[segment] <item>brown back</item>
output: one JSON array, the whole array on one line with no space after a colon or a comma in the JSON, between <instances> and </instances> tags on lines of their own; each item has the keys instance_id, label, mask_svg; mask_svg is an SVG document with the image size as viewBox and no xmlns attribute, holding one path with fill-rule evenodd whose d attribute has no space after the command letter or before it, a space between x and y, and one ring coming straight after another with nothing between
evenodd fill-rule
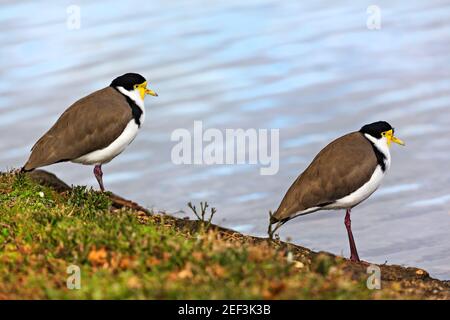
<instances>
[{"instance_id":1,"label":"brown back","mask_svg":"<svg viewBox=\"0 0 450 320\"><path fill-rule=\"evenodd\" d=\"M377 165L377 159L371 143L359 132L354 132L336 139L319 152L307 169L299 176L288 190L274 216L277 220L282 220L308 208L324 206L344 197L358 189L367 182L370 178Z\"/></svg>"},{"instance_id":2,"label":"brown back","mask_svg":"<svg viewBox=\"0 0 450 320\"><path fill-rule=\"evenodd\" d=\"M34 145L29 159L25 165L23 170L30 170L40 167L59 162L73 160L90 152L107 147L110 144L121 134L132 117L131 109L127 102L125 97L112 87L106 87L87 96L79 100L69 107L60 117L56 122Z\"/></svg>"}]
</instances>

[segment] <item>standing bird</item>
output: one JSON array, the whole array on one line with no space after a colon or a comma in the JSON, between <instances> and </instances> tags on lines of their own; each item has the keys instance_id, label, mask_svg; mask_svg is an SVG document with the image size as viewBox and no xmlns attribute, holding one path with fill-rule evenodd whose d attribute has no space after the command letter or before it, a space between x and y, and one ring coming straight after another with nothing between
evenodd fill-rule
<instances>
[{"instance_id":1,"label":"standing bird","mask_svg":"<svg viewBox=\"0 0 450 320\"><path fill-rule=\"evenodd\" d=\"M394 136L394 130L388 122L380 121L363 126L359 131L347 134L333 141L320 151L305 171L299 176L288 190L276 212L271 216L270 225L278 223L272 233L282 225L293 218L315 212L319 210L336 209L346 209L345 223L349 240L352 261L360 261L351 229L350 210L366 199L377 189L390 166L391 160L389 149L391 141L404 146L404 142Z\"/></svg>"},{"instance_id":2,"label":"standing bird","mask_svg":"<svg viewBox=\"0 0 450 320\"><path fill-rule=\"evenodd\" d=\"M110 85L87 96L77 101L67 109L63 113L56 122L36 143L31 150L31 155L21 171L31 171L37 168L60 162L70 161L87 165L95 165L93 172L99 184L101 190L104 191L102 165L110 161L124 150L135 138L145 118L144 98L146 94L157 96L155 92L147 88L147 80L142 76L135 73L128 73L114 79Z\"/></svg>"}]
</instances>

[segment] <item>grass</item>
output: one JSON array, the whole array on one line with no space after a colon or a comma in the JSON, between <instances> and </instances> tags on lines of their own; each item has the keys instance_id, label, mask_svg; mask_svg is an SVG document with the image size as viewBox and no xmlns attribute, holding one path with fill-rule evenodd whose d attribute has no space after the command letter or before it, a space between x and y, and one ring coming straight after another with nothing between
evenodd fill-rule
<instances>
[{"instance_id":1,"label":"grass","mask_svg":"<svg viewBox=\"0 0 450 320\"><path fill-rule=\"evenodd\" d=\"M190 228L182 226L172 218L161 215L150 215L128 209L112 209L109 196L83 187L75 187L70 191L59 193L50 188L36 184L23 174L4 173L0 175L0 299L229 299L365 299L391 297L397 294L390 291L367 290L364 279L355 279L343 268L344 260L325 254L298 256L267 241L250 241L242 237L235 238L226 236L216 228ZM68 277L67 268L71 265L79 266L81 273L81 288L77 290L68 290L66 283Z\"/></svg>"}]
</instances>

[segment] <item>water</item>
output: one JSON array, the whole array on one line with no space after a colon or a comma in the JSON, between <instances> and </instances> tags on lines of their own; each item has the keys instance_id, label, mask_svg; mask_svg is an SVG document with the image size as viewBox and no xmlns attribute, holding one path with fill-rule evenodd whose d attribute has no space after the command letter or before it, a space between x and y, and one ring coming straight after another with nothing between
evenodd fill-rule
<instances>
[{"instance_id":1,"label":"water","mask_svg":"<svg viewBox=\"0 0 450 320\"><path fill-rule=\"evenodd\" d=\"M382 30L372 31L366 27L368 1L353 2L252 0L215 2L199 1L99 1L95 3L80 1L81 29L69 30L66 25L66 9L73 1L21 1L2 1L0 13L0 136L0 166L2 170L24 164L33 143L46 131L64 109L80 97L109 84L115 76L132 71L145 75L160 96L147 98L147 120L140 134L127 150L104 168L106 188L151 208L164 209L183 217L187 201L207 200L218 209L216 223L255 235L265 235L268 210L276 208L290 184L328 141L372 121L383 119L395 125L397 135L408 143L405 148L392 146L392 168L379 191L353 211L353 227L361 258L369 261L393 263L426 268L434 277L450 279L450 165L450 68L450 1L376 1L382 10ZM222 166L191 165L177 166L172 163L170 134L179 127L192 130L194 120L202 120L205 128L280 128L280 170L276 176L260 176L258 165ZM281 232L282 238L291 237L294 242L314 249L349 255L342 211L327 211L290 221ZM47 168L69 183L97 186L91 168L72 164L58 164Z\"/></svg>"}]
</instances>

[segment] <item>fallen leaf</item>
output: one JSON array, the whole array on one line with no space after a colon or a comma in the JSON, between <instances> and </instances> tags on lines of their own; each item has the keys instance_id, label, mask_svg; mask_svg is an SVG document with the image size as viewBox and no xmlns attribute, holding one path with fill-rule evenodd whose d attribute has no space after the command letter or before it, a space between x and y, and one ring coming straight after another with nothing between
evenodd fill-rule
<instances>
[{"instance_id":1,"label":"fallen leaf","mask_svg":"<svg viewBox=\"0 0 450 320\"><path fill-rule=\"evenodd\" d=\"M159 259L155 257L149 257L146 261L146 266L151 267L155 266L160 265L162 261Z\"/></svg>"},{"instance_id":2,"label":"fallen leaf","mask_svg":"<svg viewBox=\"0 0 450 320\"><path fill-rule=\"evenodd\" d=\"M187 263L184 268L184 269L179 272L178 272L177 276L179 279L183 279L192 278L193 276L192 270L191 269L191 265L188 263Z\"/></svg>"},{"instance_id":3,"label":"fallen leaf","mask_svg":"<svg viewBox=\"0 0 450 320\"><path fill-rule=\"evenodd\" d=\"M204 254L202 252L196 251L192 253L192 257L197 261L202 261L204 257Z\"/></svg>"},{"instance_id":4,"label":"fallen leaf","mask_svg":"<svg viewBox=\"0 0 450 320\"><path fill-rule=\"evenodd\" d=\"M107 264L107 252L104 247L98 250L97 251L95 247L89 252L88 257L88 259L91 264L95 266L102 266L106 264Z\"/></svg>"},{"instance_id":5,"label":"fallen leaf","mask_svg":"<svg viewBox=\"0 0 450 320\"><path fill-rule=\"evenodd\" d=\"M141 283L138 277L134 276L133 276L127 280L127 286L131 289L138 289L142 287Z\"/></svg>"}]
</instances>

